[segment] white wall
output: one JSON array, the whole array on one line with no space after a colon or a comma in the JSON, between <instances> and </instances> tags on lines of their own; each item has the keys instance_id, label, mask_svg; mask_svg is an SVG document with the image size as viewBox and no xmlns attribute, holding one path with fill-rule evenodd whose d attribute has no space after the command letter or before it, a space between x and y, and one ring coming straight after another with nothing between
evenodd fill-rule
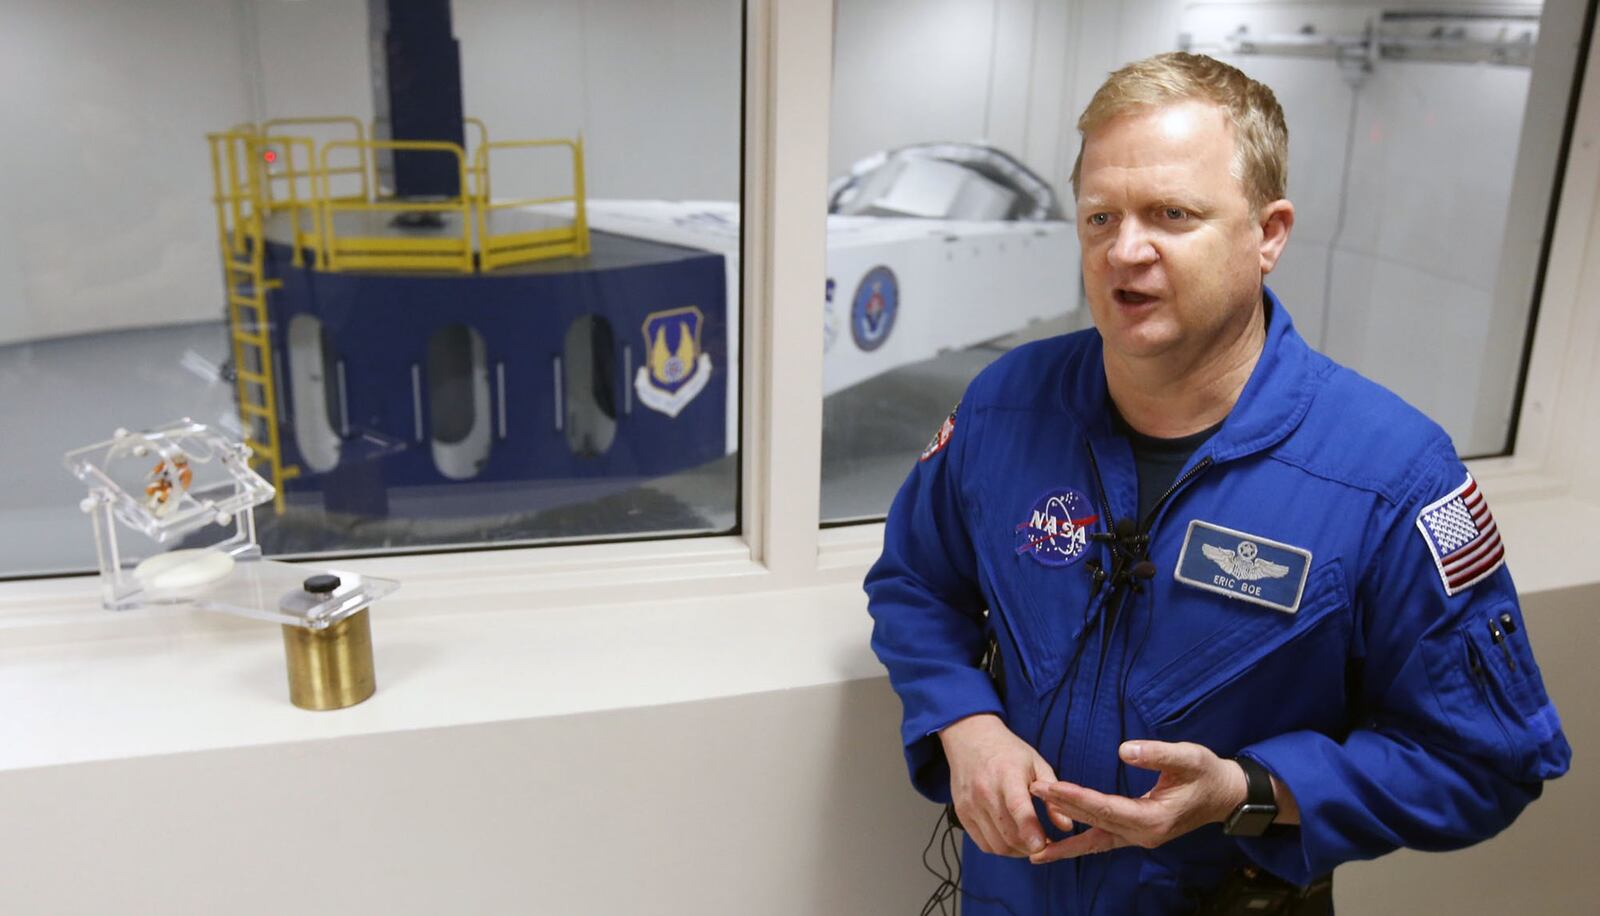
<instances>
[{"instance_id":1,"label":"white wall","mask_svg":"<svg viewBox=\"0 0 1600 916\"><path fill-rule=\"evenodd\" d=\"M733 0L453 0L453 23L461 54L464 113L485 121L492 140L584 137L588 191L596 198L735 199L739 188L741 4ZM268 117L346 113L371 119L372 97L368 77L367 0L318 0L288 4L280 0L252 0L261 61L260 85ZM505 152L494 160L496 193L522 197L521 182L546 177L542 162Z\"/></svg>"},{"instance_id":2,"label":"white wall","mask_svg":"<svg viewBox=\"0 0 1600 916\"><path fill-rule=\"evenodd\" d=\"M232 6L212 0L70 0L3 0L0 17L0 196L7 202L0 210L0 343L103 329L219 318L223 311L205 134L247 117L248 103Z\"/></svg>"},{"instance_id":3,"label":"white wall","mask_svg":"<svg viewBox=\"0 0 1600 916\"><path fill-rule=\"evenodd\" d=\"M1357 93L1356 133L1344 230L1333 242L1334 256L1324 351L1400 393L1446 428L1464 454L1496 452L1505 446L1505 428L1480 428L1475 424L1481 353L1491 344L1488 334L1522 117L1528 86L1528 70L1455 64L1385 62ZM1520 352L1521 334L1498 343Z\"/></svg>"},{"instance_id":4,"label":"white wall","mask_svg":"<svg viewBox=\"0 0 1600 916\"><path fill-rule=\"evenodd\" d=\"M164 916L177 913L280 914L653 914L884 914L913 912L934 887L918 857L939 810L916 797L905 777L897 733L898 703L883 679L876 679L687 704L0 773L0 909L9 914Z\"/></svg>"},{"instance_id":5,"label":"white wall","mask_svg":"<svg viewBox=\"0 0 1600 916\"><path fill-rule=\"evenodd\" d=\"M223 301L206 134L243 122L287 115L351 113L370 118L364 0L285 3L280 0L70 0L2 0L0 40L0 185L8 204L0 214L0 343L222 318Z\"/></svg>"},{"instance_id":6,"label":"white wall","mask_svg":"<svg viewBox=\"0 0 1600 916\"><path fill-rule=\"evenodd\" d=\"M492 140L584 137L588 194L595 198L736 199L739 187L741 12L739 0L453 0L453 24L461 55L464 114L484 120ZM269 117L349 113L370 121L373 98L368 80L367 0L319 0L299 3L253 0L260 52L262 97ZM551 177L550 160L506 151L493 160L496 194L521 197L554 192L539 181ZM558 160L561 180L568 179L564 160Z\"/></svg>"},{"instance_id":7,"label":"white wall","mask_svg":"<svg viewBox=\"0 0 1600 916\"><path fill-rule=\"evenodd\" d=\"M1054 184L1066 207L1071 204L1067 181L1077 149L1076 116L1106 73L1122 63L1176 47L1180 6L1177 0L1133 0L1115 4L1073 0L837 0L830 147L830 175L844 175L853 163L877 151L925 141L985 141L1013 154Z\"/></svg>"},{"instance_id":8,"label":"white wall","mask_svg":"<svg viewBox=\"0 0 1600 916\"><path fill-rule=\"evenodd\" d=\"M877 151L911 143L940 140L975 141L986 137L990 125L991 79L997 2L964 0L841 0L836 4L834 66L830 132L830 175L843 175L854 161ZM1021 88L1015 85L1002 88L1003 93ZM1003 49L1014 56L1017 47Z\"/></svg>"},{"instance_id":9,"label":"white wall","mask_svg":"<svg viewBox=\"0 0 1600 916\"><path fill-rule=\"evenodd\" d=\"M245 0L246 11L241 26L254 34L244 36L245 49L241 62L259 95L260 119L338 115L353 115L370 124L374 104L369 72L367 0L303 0L294 3L281 0Z\"/></svg>"},{"instance_id":10,"label":"white wall","mask_svg":"<svg viewBox=\"0 0 1600 916\"><path fill-rule=\"evenodd\" d=\"M1329 59L1296 60L1281 56L1220 56L1273 87L1285 109L1291 133L1290 197L1297 205L1296 235L1270 282L1288 304L1303 335L1330 355L1400 393L1447 428L1464 454L1494 453L1504 448L1551 179L1571 81L1571 63L1583 10L1582 0L1553 0L1544 22L1536 69L1453 63L1378 61L1373 73L1353 88ZM1366 21L1397 5L1238 2L1191 4L1182 27L1205 50L1242 23L1256 35L1294 33L1304 24L1314 23L1320 33L1359 34ZM1348 169L1348 192L1341 201L1340 184Z\"/></svg>"},{"instance_id":11,"label":"white wall","mask_svg":"<svg viewBox=\"0 0 1600 916\"><path fill-rule=\"evenodd\" d=\"M533 4L521 0L454 0L455 27L463 58L463 95L467 112L486 121L494 139L584 136L588 190L591 197L735 200L740 186L741 4L736 0L549 0ZM497 169L496 192L518 197L519 168L508 152L504 182Z\"/></svg>"}]
</instances>

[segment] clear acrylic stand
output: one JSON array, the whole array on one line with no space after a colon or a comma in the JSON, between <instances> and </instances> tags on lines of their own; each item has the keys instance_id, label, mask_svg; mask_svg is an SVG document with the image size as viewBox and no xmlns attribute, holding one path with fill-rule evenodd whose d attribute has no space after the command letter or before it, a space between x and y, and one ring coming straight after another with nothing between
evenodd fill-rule
<instances>
[{"instance_id":1,"label":"clear acrylic stand","mask_svg":"<svg viewBox=\"0 0 1600 916\"><path fill-rule=\"evenodd\" d=\"M398 588L398 582L339 570L325 570L264 559L256 539L253 508L274 498L274 487L249 467L250 448L205 425L186 419L142 432L117 431L112 439L66 453L65 465L88 486L89 494L79 505L92 518L105 608L122 611L149 605L186 605L315 630L330 628ZM159 551L137 563L119 544L119 526L139 532L163 548L215 525L232 531L208 548ZM304 584L321 572L338 577L332 590L309 591Z\"/></svg>"}]
</instances>

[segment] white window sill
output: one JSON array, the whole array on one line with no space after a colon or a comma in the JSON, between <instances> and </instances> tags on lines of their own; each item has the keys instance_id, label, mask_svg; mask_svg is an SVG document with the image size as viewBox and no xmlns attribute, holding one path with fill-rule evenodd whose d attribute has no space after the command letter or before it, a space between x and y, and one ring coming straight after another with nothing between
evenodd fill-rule
<instances>
[{"instance_id":1,"label":"white window sill","mask_svg":"<svg viewBox=\"0 0 1600 916\"><path fill-rule=\"evenodd\" d=\"M360 706L313 714L289 705L281 640L273 625L190 611L142 611L114 614L98 609L93 578L0 584L0 771L642 707L752 694L877 677L884 673L867 646L870 628L859 580L877 551L881 525L823 531L818 576L805 586L786 585L754 562L735 538L633 545L636 562L617 570L618 545L525 552L398 557L339 564L403 579L402 591L373 608L378 693ZM1600 585L1600 565L1578 532L1600 530L1600 505L1575 501L1546 486L1508 488L1503 498L1487 484L1519 587L1524 594Z\"/></svg>"},{"instance_id":2,"label":"white window sill","mask_svg":"<svg viewBox=\"0 0 1600 916\"><path fill-rule=\"evenodd\" d=\"M867 646L869 623L858 583L759 595L739 594L699 600L664 594L659 601L528 611L475 611L468 603L434 615L385 614L386 604L374 606L373 626L378 692L366 702L342 711L311 713L289 705L282 645L277 626L205 615L188 634L79 641L0 649L0 771L87 762L652 706L871 678L883 674Z\"/></svg>"}]
</instances>

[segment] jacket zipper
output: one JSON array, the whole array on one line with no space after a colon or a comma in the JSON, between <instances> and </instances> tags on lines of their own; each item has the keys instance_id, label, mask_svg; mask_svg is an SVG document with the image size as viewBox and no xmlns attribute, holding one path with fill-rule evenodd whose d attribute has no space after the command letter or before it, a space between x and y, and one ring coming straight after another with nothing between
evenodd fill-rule
<instances>
[{"instance_id":1,"label":"jacket zipper","mask_svg":"<svg viewBox=\"0 0 1600 916\"><path fill-rule=\"evenodd\" d=\"M1210 455L1204 457L1174 482L1152 507L1149 514L1140 525L1140 533L1146 535L1152 530L1155 521L1167 502L1171 498L1183 487L1210 467L1214 463Z\"/></svg>"},{"instance_id":2,"label":"jacket zipper","mask_svg":"<svg viewBox=\"0 0 1600 916\"><path fill-rule=\"evenodd\" d=\"M1084 444L1105 518L1106 529L1107 533L1114 533L1116 520L1106 492L1092 445L1087 436L1084 436Z\"/></svg>"},{"instance_id":3,"label":"jacket zipper","mask_svg":"<svg viewBox=\"0 0 1600 916\"><path fill-rule=\"evenodd\" d=\"M1101 609L1103 623L1099 628L1099 662L1095 674L1095 689L1092 694L1086 725L1092 726L1097 711L1100 676L1103 672L1110 637L1115 631L1115 616L1108 622L1104 615L1113 613L1112 602L1118 610L1126 601L1127 594L1132 591L1131 581L1114 585ZM1164 506L1180 491L1215 462L1208 454L1172 483L1153 505L1149 514L1138 527L1138 537L1142 539L1141 548L1148 548L1149 532ZM1109 532L1113 535L1111 542L1114 557L1119 561L1114 563L1114 569L1122 569L1124 559L1118 555L1123 546L1114 538L1115 520L1092 445L1085 435L1084 443ZM1073 773L1075 779L1081 779L1083 772L1083 762L1089 742L1080 742ZM1144 561L1148 561L1148 549L1142 552ZM1064 728L1071 723L1063 723Z\"/></svg>"}]
</instances>

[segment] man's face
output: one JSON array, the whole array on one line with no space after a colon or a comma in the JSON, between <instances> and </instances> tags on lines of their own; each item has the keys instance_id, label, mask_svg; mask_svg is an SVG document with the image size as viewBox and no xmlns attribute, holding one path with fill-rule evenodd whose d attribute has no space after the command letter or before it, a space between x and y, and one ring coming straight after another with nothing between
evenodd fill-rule
<instances>
[{"instance_id":1,"label":"man's face","mask_svg":"<svg viewBox=\"0 0 1600 916\"><path fill-rule=\"evenodd\" d=\"M1207 102L1186 101L1124 115L1103 125L1086 136L1080 169L1077 223L1086 293L1094 321L1109 351L1131 359L1167 358L1186 365L1237 338L1259 304L1262 276L1273 268L1292 223L1292 208L1286 200L1269 204L1257 215L1231 170L1235 152L1232 126L1221 108Z\"/></svg>"}]
</instances>

